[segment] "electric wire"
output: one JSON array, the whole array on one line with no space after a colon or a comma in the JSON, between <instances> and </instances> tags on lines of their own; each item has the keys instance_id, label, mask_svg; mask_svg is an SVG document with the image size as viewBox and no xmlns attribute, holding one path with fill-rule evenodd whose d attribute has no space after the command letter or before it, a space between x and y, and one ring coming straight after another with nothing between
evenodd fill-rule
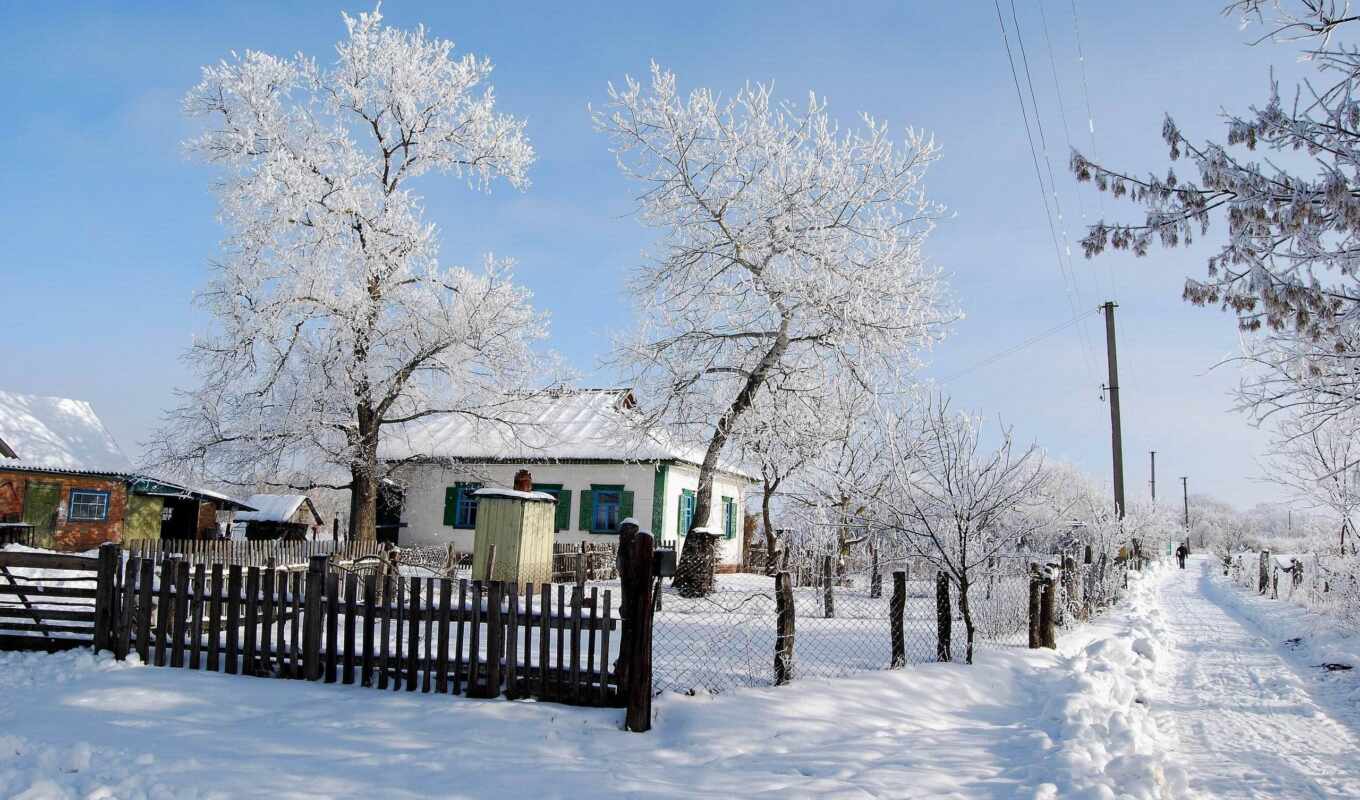
<instances>
[{"instance_id":1,"label":"electric wire","mask_svg":"<svg viewBox=\"0 0 1360 800\"><path fill-rule=\"evenodd\" d=\"M999 0L993 0L1017 98L1021 107L1022 119L1045 214L1060 273L1073 315L1078 314L1079 307L1071 289L1069 278L1062 259L1062 252L1045 183L1032 128L1029 119L1029 114L1009 38ZM1086 363L1088 371L1093 371L1089 345L1085 339L1081 339L1083 357ZM1035 104L1036 123L1039 108ZM1031 97L1033 95L1033 86L1030 80ZM1014 19L1014 6L1012 1L1012 10ZM1042 129L1040 125L1040 133L1042 137Z\"/></svg>"},{"instance_id":2,"label":"electric wire","mask_svg":"<svg viewBox=\"0 0 1360 800\"><path fill-rule=\"evenodd\" d=\"M966 368L950 375L937 382L941 386L1023 350L1039 342L1082 322L1089 317L1102 313L1102 309L1098 307L1079 314L1074 317L1037 334L1033 335L1013 346L988 356Z\"/></svg>"}]
</instances>

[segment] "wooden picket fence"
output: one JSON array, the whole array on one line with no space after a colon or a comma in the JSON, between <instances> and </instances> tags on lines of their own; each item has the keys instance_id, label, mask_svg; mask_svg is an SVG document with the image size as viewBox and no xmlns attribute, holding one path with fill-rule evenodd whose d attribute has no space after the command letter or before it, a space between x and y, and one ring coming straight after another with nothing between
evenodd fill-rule
<instances>
[{"instance_id":1,"label":"wooden picket fence","mask_svg":"<svg viewBox=\"0 0 1360 800\"><path fill-rule=\"evenodd\" d=\"M268 677L302 679L397 690L459 694L475 697L529 697L581 705L619 706L622 696L611 668L611 636L618 627L612 591L565 585L518 586L512 583L395 576L371 577L328 569L328 556L313 556L306 572L179 559L128 558L115 590L119 600L111 637L116 658L135 653L147 664Z\"/></svg>"},{"instance_id":2,"label":"wooden picket fence","mask_svg":"<svg viewBox=\"0 0 1360 800\"><path fill-rule=\"evenodd\" d=\"M337 559L352 560L379 554L385 545L374 541L349 542L321 541L285 541L185 540L134 539L124 543L130 556L152 561L158 564L170 558L185 561L192 565L203 564L238 565L244 567L272 567L303 569L313 556L328 555Z\"/></svg>"},{"instance_id":3,"label":"wooden picket fence","mask_svg":"<svg viewBox=\"0 0 1360 800\"><path fill-rule=\"evenodd\" d=\"M597 544L585 542L577 544L565 543L554 543L553 548L553 581L562 583L592 581L606 581L618 578L617 561L617 548L612 544Z\"/></svg>"}]
</instances>

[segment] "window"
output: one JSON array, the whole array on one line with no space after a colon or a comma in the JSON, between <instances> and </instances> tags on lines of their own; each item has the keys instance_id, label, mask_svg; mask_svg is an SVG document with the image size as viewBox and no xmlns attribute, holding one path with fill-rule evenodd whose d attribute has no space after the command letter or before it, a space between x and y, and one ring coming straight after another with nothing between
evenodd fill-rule
<instances>
[{"instance_id":1,"label":"window","mask_svg":"<svg viewBox=\"0 0 1360 800\"><path fill-rule=\"evenodd\" d=\"M73 489L70 493L68 515L68 519L74 521L102 521L108 518L109 492L97 490L79 489Z\"/></svg>"},{"instance_id":2,"label":"window","mask_svg":"<svg viewBox=\"0 0 1360 800\"><path fill-rule=\"evenodd\" d=\"M677 538L686 536L692 523L694 514L696 497L693 491L686 489L681 491L679 499L678 514Z\"/></svg>"},{"instance_id":3,"label":"window","mask_svg":"<svg viewBox=\"0 0 1360 800\"><path fill-rule=\"evenodd\" d=\"M578 530L593 533L616 533L622 521L633 515L634 493L620 484L608 485L592 484L590 489L581 489L580 512L578 520Z\"/></svg>"},{"instance_id":4,"label":"window","mask_svg":"<svg viewBox=\"0 0 1360 800\"><path fill-rule=\"evenodd\" d=\"M622 501L622 491L614 489L599 489L592 492L594 502L591 527L591 531L614 531L618 529L621 518L620 513Z\"/></svg>"},{"instance_id":5,"label":"window","mask_svg":"<svg viewBox=\"0 0 1360 800\"><path fill-rule=\"evenodd\" d=\"M570 523L570 505L571 491L564 489L562 484L547 484L533 483L532 487L533 491L542 492L553 495L557 500L555 512L555 531L568 530Z\"/></svg>"},{"instance_id":6,"label":"window","mask_svg":"<svg viewBox=\"0 0 1360 800\"><path fill-rule=\"evenodd\" d=\"M724 538L729 539L735 538L736 532L737 518L736 503L734 499L730 497L722 497L722 506L723 510L722 525L722 529Z\"/></svg>"},{"instance_id":7,"label":"window","mask_svg":"<svg viewBox=\"0 0 1360 800\"><path fill-rule=\"evenodd\" d=\"M458 483L453 486L446 488L443 524L457 528L475 528L477 503L473 493L481 488L481 484L473 483Z\"/></svg>"}]
</instances>

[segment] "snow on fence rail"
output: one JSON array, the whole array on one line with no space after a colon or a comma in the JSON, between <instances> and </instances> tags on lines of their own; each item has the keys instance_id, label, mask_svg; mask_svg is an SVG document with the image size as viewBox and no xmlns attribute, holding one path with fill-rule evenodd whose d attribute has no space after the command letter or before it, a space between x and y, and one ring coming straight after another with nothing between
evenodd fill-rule
<instances>
[{"instance_id":1,"label":"snow on fence rail","mask_svg":"<svg viewBox=\"0 0 1360 800\"><path fill-rule=\"evenodd\" d=\"M123 543L128 553L132 556L158 563L169 558L176 558L194 564L234 564L247 567L305 568L310 558L319 555L330 555L338 559L351 560L377 555L385 546L375 541L339 542L331 540L308 541L263 540L258 541L131 539Z\"/></svg>"}]
</instances>

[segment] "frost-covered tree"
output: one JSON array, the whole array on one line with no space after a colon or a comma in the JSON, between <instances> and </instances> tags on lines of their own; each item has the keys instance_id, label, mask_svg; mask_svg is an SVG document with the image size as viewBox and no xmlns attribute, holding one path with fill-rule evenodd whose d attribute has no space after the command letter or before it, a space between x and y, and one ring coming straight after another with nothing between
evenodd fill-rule
<instances>
[{"instance_id":1,"label":"frost-covered tree","mask_svg":"<svg viewBox=\"0 0 1360 800\"><path fill-rule=\"evenodd\" d=\"M659 251L638 269L629 284L641 317L635 330L618 344L617 359L649 401L648 422L665 426L703 451L693 525L702 526L709 516L714 472L747 415L777 416L782 391L821 391L819 376L848 371L868 376L881 367L912 363L918 351L939 337L950 316L942 309L940 273L928 265L921 247L940 209L926 198L922 176L939 152L932 139L909 129L901 142L893 142L886 125L865 116L857 129L841 130L815 95L803 106L775 102L767 85L745 86L726 100L706 88L680 94L675 75L653 64L649 85L628 78L622 88L610 86L608 104L592 113L597 127L608 135L622 171L639 184L639 219L660 232ZM711 537L687 536L676 586L683 592L700 591L710 581L695 568L710 562Z\"/></svg>"},{"instance_id":2,"label":"frost-covered tree","mask_svg":"<svg viewBox=\"0 0 1360 800\"><path fill-rule=\"evenodd\" d=\"M529 293L511 283L508 263L489 258L479 271L440 265L437 226L424 219L421 199L411 187L425 176L443 175L483 190L498 178L521 189L534 156L520 120L496 111L488 59L454 54L452 42L385 26L377 11L343 18L348 34L328 67L300 54L287 59L252 51L207 67L183 103L188 114L206 123L204 132L187 143L188 151L221 169L215 188L226 235L221 262L199 299L215 320L211 333L195 342L187 357L201 380L169 415L156 443L158 459L237 485L331 486L351 489L351 531L358 537L373 537L378 484L391 466L379 457L385 441L409 424L439 416L462 415L495 424L514 425L514 404L541 376L530 345L545 334L546 318L531 307ZM408 442L403 452L419 452L419 442Z\"/></svg>"},{"instance_id":3,"label":"frost-covered tree","mask_svg":"<svg viewBox=\"0 0 1360 800\"><path fill-rule=\"evenodd\" d=\"M1312 415L1305 413L1279 419L1265 466L1269 479L1292 490L1296 497L1312 508L1322 509L1330 513L1339 531L1336 539L1337 551L1344 554L1349 546L1354 552L1354 518L1360 507L1360 422L1353 413L1333 416L1324 424L1314 424Z\"/></svg>"},{"instance_id":4,"label":"frost-covered tree","mask_svg":"<svg viewBox=\"0 0 1360 800\"><path fill-rule=\"evenodd\" d=\"M1023 449L1015 446L1010 428L1004 429L995 450L984 447L981 420L952 410L947 399L933 397L919 413L890 423L890 489L882 494L883 524L901 534L900 538L909 549L934 563L957 588L959 608L966 628L966 662L972 663L975 628L969 593L975 574L1007 547L1052 523L1052 516L1042 502L1042 491L1047 478L1041 453L1033 444Z\"/></svg>"},{"instance_id":5,"label":"frost-covered tree","mask_svg":"<svg viewBox=\"0 0 1360 800\"><path fill-rule=\"evenodd\" d=\"M1155 242L1172 248L1209 235L1214 225L1223 224L1217 251L1209 258L1206 278L1186 282L1184 297L1193 303L1231 309L1243 331L1262 331L1275 345L1254 344L1247 357L1261 366L1261 375L1244 385L1244 405L1261 415L1302 401L1323 412L1355 407L1360 390L1353 365L1360 351L1360 189L1356 182L1360 169L1360 101L1360 52L1343 40L1360 18L1332 0L1237 0L1225 12L1272 26L1264 39L1307 42L1303 54L1315 66L1318 78L1284 94L1272 79L1265 102L1243 114L1227 114L1223 139L1198 144L1167 115L1161 129L1172 161L1189 160L1194 177L1176 171L1142 176L1096 164L1080 153L1072 154L1071 166L1078 179L1093 181L1099 189L1128 198L1146 209L1141 223L1097 223L1083 240L1088 257L1111 247L1144 255Z\"/></svg>"}]
</instances>

